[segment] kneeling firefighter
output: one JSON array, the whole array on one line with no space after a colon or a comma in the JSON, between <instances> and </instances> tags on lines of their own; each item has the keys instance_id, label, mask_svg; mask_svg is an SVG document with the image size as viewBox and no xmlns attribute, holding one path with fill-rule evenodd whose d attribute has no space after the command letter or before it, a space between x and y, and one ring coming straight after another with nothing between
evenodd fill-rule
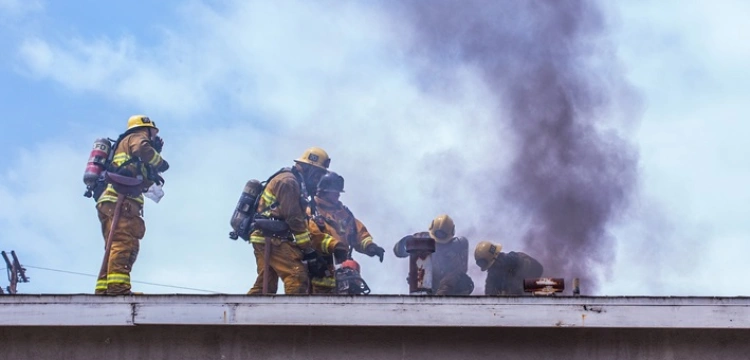
<instances>
[{"instance_id":1,"label":"kneeling firefighter","mask_svg":"<svg viewBox=\"0 0 750 360\"><path fill-rule=\"evenodd\" d=\"M128 119L127 130L116 140L106 161L101 161L103 172L102 177L106 179L90 183L88 195L92 194L97 202L97 209L105 244L105 253L94 293L102 295L118 295L131 293L130 273L138 255L140 239L145 236L145 224L142 218L142 212L144 204L144 193L155 183L161 185L164 181L158 174L168 170L169 166L160 154L164 142L157 136L159 130L149 117L142 115L134 115ZM84 182L90 174L87 166L87 172L84 176Z\"/></svg>"},{"instance_id":2,"label":"kneeling firefighter","mask_svg":"<svg viewBox=\"0 0 750 360\"><path fill-rule=\"evenodd\" d=\"M422 232L402 238L394 247L394 254L398 257L404 258L410 256L406 250L406 242L413 237L432 237L435 241L435 251L432 255L432 294L439 295L470 295L474 288L474 283L467 273L468 269L468 240L464 237L455 237L455 224L450 216L443 214L435 218L430 225L428 232Z\"/></svg>"},{"instance_id":3,"label":"kneeling firefighter","mask_svg":"<svg viewBox=\"0 0 750 360\"><path fill-rule=\"evenodd\" d=\"M524 279L541 277L543 272L543 267L537 260L526 254L521 252L514 252L502 253L502 244L494 244L488 241L483 241L476 245L474 255L477 266L483 271L487 271L487 275L485 287L485 295L524 295L523 283Z\"/></svg>"},{"instance_id":4,"label":"kneeling firefighter","mask_svg":"<svg viewBox=\"0 0 750 360\"><path fill-rule=\"evenodd\" d=\"M378 256L379 260L383 261L385 250L381 247L374 243L371 235L363 223L339 200L340 194L344 192L344 178L335 172L329 172L321 178L317 188L316 195L308 210L311 216L309 228L313 234L321 233L325 236L315 236L322 241L313 241L316 251L322 254L328 266L328 271L323 274L312 274L312 294L328 294L336 292L336 284L334 263L338 264L350 258L353 250L371 257ZM359 266L357 265L357 276L359 273Z\"/></svg>"},{"instance_id":5,"label":"kneeling firefighter","mask_svg":"<svg viewBox=\"0 0 750 360\"><path fill-rule=\"evenodd\" d=\"M257 267L257 279L247 294L276 293L280 276L283 282L286 294L307 294L309 285L309 279L307 265L317 262L319 257L312 247L306 212L308 205L308 193L314 193L317 183L326 172L330 162L328 154L321 148L313 147L306 150L291 168L284 168L269 179L259 197L253 228L248 240L253 244Z\"/></svg>"}]
</instances>

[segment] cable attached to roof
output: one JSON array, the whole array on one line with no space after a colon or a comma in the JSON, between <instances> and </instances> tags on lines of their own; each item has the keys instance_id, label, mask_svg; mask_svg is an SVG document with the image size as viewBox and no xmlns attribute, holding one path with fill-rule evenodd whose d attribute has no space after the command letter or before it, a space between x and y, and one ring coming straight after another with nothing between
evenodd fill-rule
<instances>
[{"instance_id":1,"label":"cable attached to roof","mask_svg":"<svg viewBox=\"0 0 750 360\"><path fill-rule=\"evenodd\" d=\"M209 293L221 294L221 292L210 290L201 289L186 287L177 286L161 284L154 283L141 281L130 281L133 283L137 283L155 286L188 290L192 290L197 291ZM28 265L24 265L25 267L56 272L72 274L97 278L99 276L90 274L71 271L55 269L34 266Z\"/></svg>"}]
</instances>

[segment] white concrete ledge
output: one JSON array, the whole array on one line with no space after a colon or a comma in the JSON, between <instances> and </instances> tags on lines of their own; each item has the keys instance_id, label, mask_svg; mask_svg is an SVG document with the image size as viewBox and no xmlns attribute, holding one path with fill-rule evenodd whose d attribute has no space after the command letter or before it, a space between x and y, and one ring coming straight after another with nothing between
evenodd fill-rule
<instances>
[{"instance_id":1,"label":"white concrete ledge","mask_svg":"<svg viewBox=\"0 0 750 360\"><path fill-rule=\"evenodd\" d=\"M709 328L750 329L750 297L722 298L692 297L423 297L401 296L267 296L253 297L241 295L147 295L106 297L82 295L28 295L0 296L0 326L119 326L142 325L227 325L318 326L481 327L659 328Z\"/></svg>"}]
</instances>

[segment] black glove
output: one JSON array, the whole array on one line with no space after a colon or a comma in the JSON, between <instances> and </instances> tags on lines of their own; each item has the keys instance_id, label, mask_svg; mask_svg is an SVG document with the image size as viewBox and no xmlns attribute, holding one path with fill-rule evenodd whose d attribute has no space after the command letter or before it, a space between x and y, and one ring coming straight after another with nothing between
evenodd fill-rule
<instances>
[{"instance_id":1,"label":"black glove","mask_svg":"<svg viewBox=\"0 0 750 360\"><path fill-rule=\"evenodd\" d=\"M158 136L154 136L156 137L152 140L152 146L157 152L161 153L163 148L164 142L162 138Z\"/></svg>"},{"instance_id":2,"label":"black glove","mask_svg":"<svg viewBox=\"0 0 750 360\"><path fill-rule=\"evenodd\" d=\"M335 264L340 264L345 261L348 257L349 256L348 247L344 244L340 243L335 246L335 247L333 251L334 259Z\"/></svg>"},{"instance_id":3,"label":"black glove","mask_svg":"<svg viewBox=\"0 0 750 360\"><path fill-rule=\"evenodd\" d=\"M384 257L385 249L375 244L371 244L367 246L366 250L366 254L369 256L378 256L381 263L383 262Z\"/></svg>"},{"instance_id":4,"label":"black glove","mask_svg":"<svg viewBox=\"0 0 750 360\"><path fill-rule=\"evenodd\" d=\"M162 159L162 163L157 170L159 172L166 172L169 168L170 167L167 161Z\"/></svg>"},{"instance_id":5,"label":"black glove","mask_svg":"<svg viewBox=\"0 0 750 360\"><path fill-rule=\"evenodd\" d=\"M155 175L154 175L152 180L157 186L161 186L165 183L164 178L157 174Z\"/></svg>"},{"instance_id":6,"label":"black glove","mask_svg":"<svg viewBox=\"0 0 750 360\"><path fill-rule=\"evenodd\" d=\"M303 252L303 262L306 262L307 266L308 272L312 277L325 277L328 269L328 264L326 260L316 252L312 249L308 249Z\"/></svg>"},{"instance_id":7,"label":"black glove","mask_svg":"<svg viewBox=\"0 0 750 360\"><path fill-rule=\"evenodd\" d=\"M313 277L326 277L328 269L328 264L326 260L322 256L318 256L314 259L308 260L307 265L309 274Z\"/></svg>"},{"instance_id":8,"label":"black glove","mask_svg":"<svg viewBox=\"0 0 750 360\"><path fill-rule=\"evenodd\" d=\"M302 261L304 262L316 259L317 258L317 254L313 249L309 248L305 249L303 249L303 254Z\"/></svg>"}]
</instances>

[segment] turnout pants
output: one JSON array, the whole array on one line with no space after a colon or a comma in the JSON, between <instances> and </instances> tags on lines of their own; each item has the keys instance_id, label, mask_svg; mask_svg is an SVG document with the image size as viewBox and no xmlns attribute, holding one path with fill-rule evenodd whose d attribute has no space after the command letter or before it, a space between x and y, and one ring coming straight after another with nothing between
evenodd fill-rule
<instances>
[{"instance_id":1,"label":"turnout pants","mask_svg":"<svg viewBox=\"0 0 750 360\"><path fill-rule=\"evenodd\" d=\"M331 275L323 277L313 277L311 280L312 290L312 294L332 294L336 293L336 281L334 275L335 271L335 267L333 264L333 257L331 256L326 259L329 260L328 271Z\"/></svg>"},{"instance_id":2,"label":"turnout pants","mask_svg":"<svg viewBox=\"0 0 750 360\"><path fill-rule=\"evenodd\" d=\"M285 294L308 294L309 279L307 269L302 260L302 251L291 241L274 237L265 238L271 247L269 262L269 271L268 294L275 294L278 289L278 282L280 277L284 284ZM253 243L254 253L256 259L257 269L257 277L254 284L247 294L251 295L262 294L263 286L263 277L265 269L265 265L264 252L266 244L260 243Z\"/></svg>"},{"instance_id":3,"label":"turnout pants","mask_svg":"<svg viewBox=\"0 0 750 360\"><path fill-rule=\"evenodd\" d=\"M119 295L131 293L130 273L138 255L140 239L145 235L145 224L140 215L141 211L141 205L134 201L126 198L122 205L118 222L115 226L109 255L108 268L100 272L96 283L95 294L102 295ZM112 224L115 208L115 202L104 202L97 205L98 215L101 225L105 246Z\"/></svg>"}]
</instances>

